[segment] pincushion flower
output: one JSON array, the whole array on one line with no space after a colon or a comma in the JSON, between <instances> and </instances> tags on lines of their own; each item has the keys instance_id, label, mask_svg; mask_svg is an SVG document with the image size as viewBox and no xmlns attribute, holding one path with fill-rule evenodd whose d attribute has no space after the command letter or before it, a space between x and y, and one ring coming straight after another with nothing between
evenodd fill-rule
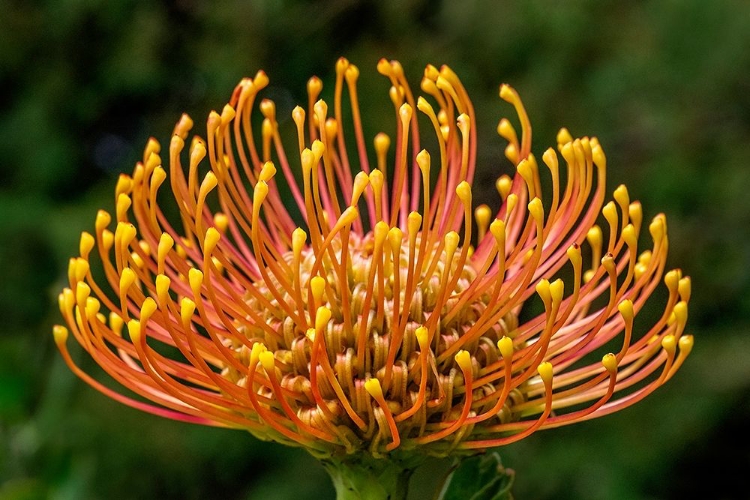
<instances>
[{"instance_id":1,"label":"pincushion flower","mask_svg":"<svg viewBox=\"0 0 750 500\"><path fill-rule=\"evenodd\" d=\"M376 69L389 80L396 139L379 132L371 151L363 134L357 90L358 68L343 58L337 62L332 114L320 96L323 84L315 76L307 82L308 104L292 111L297 143L283 147L274 102L260 99L261 127L252 114L268 78L263 72L239 82L223 111L209 114L205 138L190 134L194 122L186 115L177 123L167 153L152 138L131 175L122 175L115 189L115 216L99 211L94 232L81 234L79 256L70 260L69 283L59 297L60 309L76 341L125 391L100 383L75 365L67 347L68 328L54 326L54 337L67 364L79 376L104 394L138 409L183 421L248 430L260 438L303 447L337 471L340 464L370 462L383 470L425 455L468 454L514 442L536 431L603 416L638 402L672 377L689 354L694 339L684 334L691 281L677 269L665 273L668 244L666 218L658 214L648 226L651 248L641 251L642 206L620 185L606 203L606 158L596 137L573 138L565 128L557 134L557 148L545 150L540 164L531 152L531 124L517 92L503 84L499 96L516 108L521 134L504 118L496 127L515 173L498 177L496 207L472 205L472 186L478 150L475 111L459 78L450 68L427 66L420 86L425 97L415 97L398 62L381 60ZM634 328L634 319L663 278L668 294L662 315L650 326ZM94 254L102 262L103 276L91 272ZM422 140L435 145L431 152L420 147ZM346 482L345 472L333 478Z\"/></svg>"}]
</instances>

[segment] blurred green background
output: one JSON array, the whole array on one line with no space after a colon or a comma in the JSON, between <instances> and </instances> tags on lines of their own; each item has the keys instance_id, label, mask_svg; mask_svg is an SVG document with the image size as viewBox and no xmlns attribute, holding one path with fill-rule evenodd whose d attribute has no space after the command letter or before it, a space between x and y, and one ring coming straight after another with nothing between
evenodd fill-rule
<instances>
[{"instance_id":1,"label":"blurred green background","mask_svg":"<svg viewBox=\"0 0 750 500\"><path fill-rule=\"evenodd\" d=\"M55 297L64 284L68 256L76 254L79 231L92 228L96 208L110 208L117 173L131 170L150 134L167 143L174 122L184 110L195 118L200 132L209 109L220 109L238 80L263 68L269 75L280 116L304 98L305 81L312 73L331 83L335 59L342 54L361 67L368 137L392 117L386 80L374 71L379 57L400 59L416 87L425 63L448 63L461 76L479 111L480 138L478 183L487 183L509 168L494 132L499 117L513 114L497 96L498 83L509 82L519 90L532 118L537 156L553 142L556 130L564 124L576 135L598 135L609 158L609 192L622 182L643 202L647 219L662 211L668 215L671 247L669 262L694 278L689 327L697 343L687 364L670 383L641 404L607 418L538 434L501 450L505 465L517 470L516 496L520 499L548 499L744 498L750 488L750 432L750 361L750 6L745 0L667 1L480 2L374 0L218 2L183 0L175 2L76 0L37 2L0 0L0 369L0 499L204 499L334 498L325 471L302 451L260 442L243 432L203 428L147 416L106 399L69 373L57 353L49 331L59 319ZM419 473L416 499L445 464L437 461Z\"/></svg>"}]
</instances>

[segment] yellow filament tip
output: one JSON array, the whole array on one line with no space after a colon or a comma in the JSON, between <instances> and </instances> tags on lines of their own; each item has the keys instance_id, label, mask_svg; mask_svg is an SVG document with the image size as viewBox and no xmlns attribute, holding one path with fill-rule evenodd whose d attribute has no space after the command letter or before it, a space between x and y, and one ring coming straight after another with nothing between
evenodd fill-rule
<instances>
[{"instance_id":1,"label":"yellow filament tip","mask_svg":"<svg viewBox=\"0 0 750 500\"><path fill-rule=\"evenodd\" d=\"M193 315L196 308L194 301L186 297L183 297L180 303L180 311L181 319L185 324L189 323Z\"/></svg>"},{"instance_id":2,"label":"yellow filament tip","mask_svg":"<svg viewBox=\"0 0 750 500\"><path fill-rule=\"evenodd\" d=\"M258 356L259 360L263 367L266 372L270 374L274 373L275 367L275 360L273 352L265 350L267 351L260 352Z\"/></svg>"},{"instance_id":3,"label":"yellow filament tip","mask_svg":"<svg viewBox=\"0 0 750 500\"><path fill-rule=\"evenodd\" d=\"M553 365L549 362L541 362L538 367L537 370L545 385L547 385L551 383L553 376Z\"/></svg>"},{"instance_id":4,"label":"yellow filament tip","mask_svg":"<svg viewBox=\"0 0 750 500\"><path fill-rule=\"evenodd\" d=\"M626 299L618 304L618 309L620 313L626 321L632 321L634 317L634 310L633 303L630 299Z\"/></svg>"},{"instance_id":5,"label":"yellow filament tip","mask_svg":"<svg viewBox=\"0 0 750 500\"><path fill-rule=\"evenodd\" d=\"M212 254L220 239L221 239L221 235L219 231L214 227L210 227L206 232L204 240L204 254L208 255Z\"/></svg>"},{"instance_id":6,"label":"yellow filament tip","mask_svg":"<svg viewBox=\"0 0 750 500\"><path fill-rule=\"evenodd\" d=\"M662 340L661 344L663 349L669 353L672 354L676 351L676 341L674 335L669 335L665 336Z\"/></svg>"},{"instance_id":7,"label":"yellow filament tip","mask_svg":"<svg viewBox=\"0 0 750 500\"><path fill-rule=\"evenodd\" d=\"M320 276L314 276L310 281L311 292L313 296L315 303L320 303L325 289L325 279Z\"/></svg>"},{"instance_id":8,"label":"yellow filament tip","mask_svg":"<svg viewBox=\"0 0 750 500\"><path fill-rule=\"evenodd\" d=\"M528 205L528 209L535 221L539 222L543 221L544 215L544 210L541 199L537 197L532 200Z\"/></svg>"},{"instance_id":9,"label":"yellow filament tip","mask_svg":"<svg viewBox=\"0 0 750 500\"><path fill-rule=\"evenodd\" d=\"M265 162L258 177L259 181L267 182L274 177L277 171L273 163L269 161Z\"/></svg>"},{"instance_id":10,"label":"yellow filament tip","mask_svg":"<svg viewBox=\"0 0 750 500\"><path fill-rule=\"evenodd\" d=\"M158 274L155 280L155 284L157 293L157 297L161 306L164 307L166 306L168 298L168 293L171 283L170 278L163 274Z\"/></svg>"},{"instance_id":11,"label":"yellow filament tip","mask_svg":"<svg viewBox=\"0 0 750 500\"><path fill-rule=\"evenodd\" d=\"M691 294L691 281L690 277L684 277L679 280L678 287L678 292L680 297L682 301L687 302L690 300Z\"/></svg>"},{"instance_id":12,"label":"yellow filament tip","mask_svg":"<svg viewBox=\"0 0 750 500\"><path fill-rule=\"evenodd\" d=\"M616 357L613 353L609 353L604 355L602 359L602 363L606 370L610 373L615 373L617 370L617 361Z\"/></svg>"},{"instance_id":13,"label":"yellow filament tip","mask_svg":"<svg viewBox=\"0 0 750 500\"><path fill-rule=\"evenodd\" d=\"M415 335L419 345L421 352L429 348L428 341L429 343L429 333L427 328L423 326L419 326L415 331Z\"/></svg>"},{"instance_id":14,"label":"yellow filament tip","mask_svg":"<svg viewBox=\"0 0 750 500\"><path fill-rule=\"evenodd\" d=\"M195 296L199 296L201 287L203 283L204 275L200 270L193 268L189 269L188 277L190 286Z\"/></svg>"},{"instance_id":15,"label":"yellow filament tip","mask_svg":"<svg viewBox=\"0 0 750 500\"><path fill-rule=\"evenodd\" d=\"M380 382L377 378L371 378L366 381L364 385L366 390L374 399L378 400L383 398L383 393L382 388Z\"/></svg>"},{"instance_id":16,"label":"yellow filament tip","mask_svg":"<svg viewBox=\"0 0 750 500\"><path fill-rule=\"evenodd\" d=\"M680 337L679 341L679 345L680 351L687 355L691 352L694 343L694 339L692 335L685 335Z\"/></svg>"},{"instance_id":17,"label":"yellow filament tip","mask_svg":"<svg viewBox=\"0 0 750 500\"><path fill-rule=\"evenodd\" d=\"M456 193L461 200L465 203L470 203L472 198L471 186L468 182L462 181L456 188Z\"/></svg>"},{"instance_id":18,"label":"yellow filament tip","mask_svg":"<svg viewBox=\"0 0 750 500\"><path fill-rule=\"evenodd\" d=\"M261 354L267 352L267 349L265 345L259 342L255 342L251 348L250 361L250 366L255 366L259 362Z\"/></svg>"},{"instance_id":19,"label":"yellow filament tip","mask_svg":"<svg viewBox=\"0 0 750 500\"><path fill-rule=\"evenodd\" d=\"M512 359L514 352L513 342L511 338L507 336L503 336L502 338L498 340L497 345L498 349L502 355L503 359L508 360Z\"/></svg>"},{"instance_id":20,"label":"yellow filament tip","mask_svg":"<svg viewBox=\"0 0 750 500\"><path fill-rule=\"evenodd\" d=\"M320 306L322 307L318 307L315 318L315 326L316 332L322 332L325 328L329 321L332 315L331 310L324 306Z\"/></svg>"},{"instance_id":21,"label":"yellow filament tip","mask_svg":"<svg viewBox=\"0 0 750 500\"><path fill-rule=\"evenodd\" d=\"M460 350L455 356L455 360L463 372L472 372L472 363L471 356L469 352L465 350Z\"/></svg>"},{"instance_id":22,"label":"yellow filament tip","mask_svg":"<svg viewBox=\"0 0 750 500\"><path fill-rule=\"evenodd\" d=\"M53 334L54 340L57 345L61 345L65 343L67 339L68 335L68 330L66 327L59 325L53 325Z\"/></svg>"},{"instance_id":23,"label":"yellow filament tip","mask_svg":"<svg viewBox=\"0 0 750 500\"><path fill-rule=\"evenodd\" d=\"M501 175L496 181L496 188L499 194L504 201L510 193L512 186L512 179L506 175Z\"/></svg>"},{"instance_id":24,"label":"yellow filament tip","mask_svg":"<svg viewBox=\"0 0 750 500\"><path fill-rule=\"evenodd\" d=\"M127 324L127 328L132 343L138 343L141 338L141 322L135 319L131 319Z\"/></svg>"}]
</instances>

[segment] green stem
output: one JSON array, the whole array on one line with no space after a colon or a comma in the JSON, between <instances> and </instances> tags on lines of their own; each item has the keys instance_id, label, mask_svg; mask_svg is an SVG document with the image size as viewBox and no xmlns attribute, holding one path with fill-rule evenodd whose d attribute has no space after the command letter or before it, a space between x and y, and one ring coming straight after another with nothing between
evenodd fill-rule
<instances>
[{"instance_id":1,"label":"green stem","mask_svg":"<svg viewBox=\"0 0 750 500\"><path fill-rule=\"evenodd\" d=\"M337 500L405 500L407 496L409 479L414 469L394 460L373 458L369 456L358 456L356 460L327 460L322 463L331 476L337 495Z\"/></svg>"}]
</instances>

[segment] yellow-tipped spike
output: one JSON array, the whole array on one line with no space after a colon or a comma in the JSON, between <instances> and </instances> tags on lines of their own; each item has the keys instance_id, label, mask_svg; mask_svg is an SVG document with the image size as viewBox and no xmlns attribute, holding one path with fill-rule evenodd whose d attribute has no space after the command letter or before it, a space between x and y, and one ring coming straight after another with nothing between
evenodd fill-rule
<instances>
[{"instance_id":1,"label":"yellow-tipped spike","mask_svg":"<svg viewBox=\"0 0 750 500\"><path fill-rule=\"evenodd\" d=\"M602 148L598 145L592 148L592 156L594 164L602 170L606 170L606 157L604 153Z\"/></svg>"},{"instance_id":2,"label":"yellow-tipped spike","mask_svg":"<svg viewBox=\"0 0 750 500\"><path fill-rule=\"evenodd\" d=\"M203 283L204 277L203 273L199 270L192 267L189 271L188 276L190 286L195 296L199 296L201 287Z\"/></svg>"},{"instance_id":3,"label":"yellow-tipped spike","mask_svg":"<svg viewBox=\"0 0 750 500\"><path fill-rule=\"evenodd\" d=\"M208 255L212 254L220 239L221 239L221 235L219 231L214 227L210 227L206 232L204 240L204 254Z\"/></svg>"},{"instance_id":4,"label":"yellow-tipped spike","mask_svg":"<svg viewBox=\"0 0 750 500\"><path fill-rule=\"evenodd\" d=\"M618 216L617 215L617 210L614 202L610 201L602 208L602 213L610 226L614 228L617 227Z\"/></svg>"},{"instance_id":5,"label":"yellow-tipped spike","mask_svg":"<svg viewBox=\"0 0 750 500\"><path fill-rule=\"evenodd\" d=\"M61 345L66 343L68 336L68 329L63 326L59 325L53 325L53 336L54 340L57 345Z\"/></svg>"},{"instance_id":6,"label":"yellow-tipped spike","mask_svg":"<svg viewBox=\"0 0 750 500\"><path fill-rule=\"evenodd\" d=\"M462 181L456 188L456 193L460 200L465 203L470 203L472 198L472 193L470 184L466 181Z\"/></svg>"},{"instance_id":7,"label":"yellow-tipped spike","mask_svg":"<svg viewBox=\"0 0 750 500\"><path fill-rule=\"evenodd\" d=\"M320 276L313 276L310 281L311 292L314 300L316 304L322 303L321 302L325 288L325 279Z\"/></svg>"},{"instance_id":8,"label":"yellow-tipped spike","mask_svg":"<svg viewBox=\"0 0 750 500\"><path fill-rule=\"evenodd\" d=\"M497 345L498 348L504 360L512 359L514 352L513 342L511 338L507 336L503 336L502 338L498 340Z\"/></svg>"},{"instance_id":9,"label":"yellow-tipped spike","mask_svg":"<svg viewBox=\"0 0 750 500\"><path fill-rule=\"evenodd\" d=\"M226 214L221 212L217 212L213 217L214 225L219 232L223 234L225 233L228 226L229 220Z\"/></svg>"},{"instance_id":10,"label":"yellow-tipped spike","mask_svg":"<svg viewBox=\"0 0 750 500\"><path fill-rule=\"evenodd\" d=\"M602 359L602 363L606 370L610 373L615 373L617 370L617 361L616 357L613 353L609 353L604 355Z\"/></svg>"},{"instance_id":11,"label":"yellow-tipped spike","mask_svg":"<svg viewBox=\"0 0 750 500\"><path fill-rule=\"evenodd\" d=\"M628 224L622 231L621 235L627 246L631 249L635 249L637 246L637 235L634 227L632 224Z\"/></svg>"},{"instance_id":12,"label":"yellow-tipped spike","mask_svg":"<svg viewBox=\"0 0 750 500\"><path fill-rule=\"evenodd\" d=\"M550 292L553 303L559 304L562 300L564 293L564 283L561 279L557 279L550 284Z\"/></svg>"},{"instance_id":13,"label":"yellow-tipped spike","mask_svg":"<svg viewBox=\"0 0 750 500\"><path fill-rule=\"evenodd\" d=\"M118 181L116 185L115 192L116 200L119 200L120 194L128 194L131 192L133 183L131 177L125 174L119 174Z\"/></svg>"},{"instance_id":14,"label":"yellow-tipped spike","mask_svg":"<svg viewBox=\"0 0 750 500\"><path fill-rule=\"evenodd\" d=\"M157 309L157 305L154 299L148 296L144 301L141 307L140 316L140 320L142 324L146 324L150 318Z\"/></svg>"},{"instance_id":15,"label":"yellow-tipped spike","mask_svg":"<svg viewBox=\"0 0 750 500\"><path fill-rule=\"evenodd\" d=\"M210 170L205 176L201 184L199 192L199 197L204 197L218 185L218 181L215 174Z\"/></svg>"},{"instance_id":16,"label":"yellow-tipped spike","mask_svg":"<svg viewBox=\"0 0 750 500\"><path fill-rule=\"evenodd\" d=\"M490 220L492 216L492 212L489 206L485 204L483 204L476 207L474 214L478 230L478 241L482 240L490 224Z\"/></svg>"},{"instance_id":17,"label":"yellow-tipped spike","mask_svg":"<svg viewBox=\"0 0 750 500\"><path fill-rule=\"evenodd\" d=\"M250 366L255 366L259 362L261 354L267 352L266 346L261 343L257 342L253 344L251 349L250 360Z\"/></svg>"},{"instance_id":18,"label":"yellow-tipped spike","mask_svg":"<svg viewBox=\"0 0 750 500\"><path fill-rule=\"evenodd\" d=\"M670 291L670 292L674 292L679 290L679 282L681 278L681 271L678 269L674 269L667 272L664 277L664 282Z\"/></svg>"},{"instance_id":19,"label":"yellow-tipped spike","mask_svg":"<svg viewBox=\"0 0 750 500\"><path fill-rule=\"evenodd\" d=\"M455 360L457 364L458 364L462 371L467 372L472 372L472 360L471 356L469 352L465 350L460 350L455 356Z\"/></svg>"},{"instance_id":20,"label":"yellow-tipped spike","mask_svg":"<svg viewBox=\"0 0 750 500\"><path fill-rule=\"evenodd\" d=\"M94 318L98 314L101 305L99 300L92 297L87 297L85 305L85 314L86 318L90 320Z\"/></svg>"},{"instance_id":21,"label":"yellow-tipped spike","mask_svg":"<svg viewBox=\"0 0 750 500\"><path fill-rule=\"evenodd\" d=\"M366 381L364 385L366 390L373 398L378 399L383 399L383 393L382 388L380 382L377 378L371 378Z\"/></svg>"},{"instance_id":22,"label":"yellow-tipped spike","mask_svg":"<svg viewBox=\"0 0 750 500\"><path fill-rule=\"evenodd\" d=\"M626 299L618 304L618 309L620 313L626 321L632 321L634 317L634 310L633 303L630 299Z\"/></svg>"},{"instance_id":23,"label":"yellow-tipped spike","mask_svg":"<svg viewBox=\"0 0 750 500\"><path fill-rule=\"evenodd\" d=\"M674 335L669 335L665 336L662 340L661 344L663 349L672 355L676 350L676 340Z\"/></svg>"},{"instance_id":24,"label":"yellow-tipped spike","mask_svg":"<svg viewBox=\"0 0 750 500\"><path fill-rule=\"evenodd\" d=\"M84 231L81 234L79 245L79 251L80 255L83 259L87 259L91 251L95 245L95 238L89 233Z\"/></svg>"},{"instance_id":25,"label":"yellow-tipped spike","mask_svg":"<svg viewBox=\"0 0 750 500\"><path fill-rule=\"evenodd\" d=\"M119 284L120 292L124 294L128 291L131 285L135 282L136 278L136 274L132 269L128 268L123 268L121 273L120 280Z\"/></svg>"},{"instance_id":26,"label":"yellow-tipped spike","mask_svg":"<svg viewBox=\"0 0 750 500\"><path fill-rule=\"evenodd\" d=\"M552 298L549 281L545 279L541 279L535 287L536 291L543 301L545 305L545 308L549 308Z\"/></svg>"},{"instance_id":27,"label":"yellow-tipped spike","mask_svg":"<svg viewBox=\"0 0 750 500\"><path fill-rule=\"evenodd\" d=\"M656 216L652 221L649 226L649 230L655 243L661 242L664 237L666 233L666 227L664 221L664 217Z\"/></svg>"},{"instance_id":28,"label":"yellow-tipped spike","mask_svg":"<svg viewBox=\"0 0 750 500\"><path fill-rule=\"evenodd\" d=\"M460 241L460 236L454 231L449 231L444 238L445 244L445 250L448 257L451 257L455 252L457 248Z\"/></svg>"},{"instance_id":29,"label":"yellow-tipped spike","mask_svg":"<svg viewBox=\"0 0 750 500\"><path fill-rule=\"evenodd\" d=\"M504 251L505 246L506 230L505 222L499 219L495 219L490 225L490 231L495 239L497 244L500 251Z\"/></svg>"},{"instance_id":30,"label":"yellow-tipped spike","mask_svg":"<svg viewBox=\"0 0 750 500\"><path fill-rule=\"evenodd\" d=\"M581 265L582 258L580 246L576 244L569 246L566 252L569 259L575 268Z\"/></svg>"},{"instance_id":31,"label":"yellow-tipped spike","mask_svg":"<svg viewBox=\"0 0 750 500\"><path fill-rule=\"evenodd\" d=\"M543 221L544 215L544 210L542 202L539 198L534 198L528 205L529 211L534 219L538 222Z\"/></svg>"},{"instance_id":32,"label":"yellow-tipped spike","mask_svg":"<svg viewBox=\"0 0 750 500\"><path fill-rule=\"evenodd\" d=\"M518 141L516 132L513 127L510 123L506 118L502 118L499 122L497 128L497 133L503 138L509 142L513 143L517 143Z\"/></svg>"},{"instance_id":33,"label":"yellow-tipped spike","mask_svg":"<svg viewBox=\"0 0 750 500\"><path fill-rule=\"evenodd\" d=\"M419 345L421 352L429 348L429 333L427 328L423 326L419 326L415 331L415 335Z\"/></svg>"},{"instance_id":34,"label":"yellow-tipped spike","mask_svg":"<svg viewBox=\"0 0 750 500\"><path fill-rule=\"evenodd\" d=\"M563 127L558 132L556 138L558 145L563 145L572 142L573 138L567 128Z\"/></svg>"},{"instance_id":35,"label":"yellow-tipped spike","mask_svg":"<svg viewBox=\"0 0 750 500\"><path fill-rule=\"evenodd\" d=\"M266 350L258 354L259 360L263 367L266 372L270 374L274 373L275 367L275 360L274 353L270 351Z\"/></svg>"},{"instance_id":36,"label":"yellow-tipped spike","mask_svg":"<svg viewBox=\"0 0 750 500\"><path fill-rule=\"evenodd\" d=\"M679 340L679 346L680 350L687 356L691 351L694 343L694 339L692 335L682 335Z\"/></svg>"},{"instance_id":37,"label":"yellow-tipped spike","mask_svg":"<svg viewBox=\"0 0 750 500\"><path fill-rule=\"evenodd\" d=\"M317 76L313 76L308 80L307 85L307 89L308 93L312 100L316 100L318 96L322 90L323 85L321 80Z\"/></svg>"},{"instance_id":38,"label":"yellow-tipped spike","mask_svg":"<svg viewBox=\"0 0 750 500\"><path fill-rule=\"evenodd\" d=\"M394 261L397 260L400 253L401 247L403 240L403 233L400 228L394 227L389 230L387 237L390 244L393 257Z\"/></svg>"},{"instance_id":39,"label":"yellow-tipped spike","mask_svg":"<svg viewBox=\"0 0 750 500\"><path fill-rule=\"evenodd\" d=\"M113 311L109 315L109 324L110 328L117 337L121 336L122 329L124 325L123 318Z\"/></svg>"},{"instance_id":40,"label":"yellow-tipped spike","mask_svg":"<svg viewBox=\"0 0 750 500\"><path fill-rule=\"evenodd\" d=\"M166 307L168 300L168 294L171 283L170 278L163 274L158 274L155 280L155 284L157 293L157 297L161 306Z\"/></svg>"},{"instance_id":41,"label":"yellow-tipped spike","mask_svg":"<svg viewBox=\"0 0 750 500\"><path fill-rule=\"evenodd\" d=\"M535 171L531 163L528 159L522 159L518 164L516 168L518 172L526 183L529 191L533 193L535 176Z\"/></svg>"},{"instance_id":42,"label":"yellow-tipped spike","mask_svg":"<svg viewBox=\"0 0 750 500\"><path fill-rule=\"evenodd\" d=\"M381 132L376 135L374 139L374 145L376 152L378 156L382 155L384 157L386 156L391 142L389 136Z\"/></svg>"},{"instance_id":43,"label":"yellow-tipped spike","mask_svg":"<svg viewBox=\"0 0 750 500\"><path fill-rule=\"evenodd\" d=\"M322 306L317 308L315 319L315 328L317 332L323 331L326 327L332 315L331 310L324 306Z\"/></svg>"},{"instance_id":44,"label":"yellow-tipped spike","mask_svg":"<svg viewBox=\"0 0 750 500\"><path fill-rule=\"evenodd\" d=\"M132 343L134 344L140 342L141 336L141 322L135 319L131 319L127 324L128 332Z\"/></svg>"},{"instance_id":45,"label":"yellow-tipped spike","mask_svg":"<svg viewBox=\"0 0 750 500\"><path fill-rule=\"evenodd\" d=\"M626 186L621 184L615 190L613 194L615 200L624 212L626 211L630 203L629 193Z\"/></svg>"},{"instance_id":46,"label":"yellow-tipped spike","mask_svg":"<svg viewBox=\"0 0 750 500\"><path fill-rule=\"evenodd\" d=\"M194 301L186 297L183 297L180 302L180 313L182 322L186 324L190 322L196 308L196 305Z\"/></svg>"},{"instance_id":47,"label":"yellow-tipped spike","mask_svg":"<svg viewBox=\"0 0 750 500\"><path fill-rule=\"evenodd\" d=\"M691 294L691 279L688 277L684 277L679 280L678 288L678 292L680 297L682 301L687 302L690 300Z\"/></svg>"},{"instance_id":48,"label":"yellow-tipped spike","mask_svg":"<svg viewBox=\"0 0 750 500\"><path fill-rule=\"evenodd\" d=\"M299 255L303 248L306 242L307 236L306 232L301 228L297 227L292 234L292 242L293 252L295 255Z\"/></svg>"},{"instance_id":49,"label":"yellow-tipped spike","mask_svg":"<svg viewBox=\"0 0 750 500\"><path fill-rule=\"evenodd\" d=\"M594 225L588 230L586 238L589 244L592 248L596 248L600 249L602 245L602 230L598 225Z\"/></svg>"},{"instance_id":50,"label":"yellow-tipped spike","mask_svg":"<svg viewBox=\"0 0 750 500\"><path fill-rule=\"evenodd\" d=\"M97 233L105 229L109 225L111 221L111 217L109 213L103 210L99 210L96 217L95 224L96 229Z\"/></svg>"},{"instance_id":51,"label":"yellow-tipped spike","mask_svg":"<svg viewBox=\"0 0 750 500\"><path fill-rule=\"evenodd\" d=\"M417 154L416 160L419 167L424 174L425 172L429 173L431 161L431 157L427 150L424 149Z\"/></svg>"},{"instance_id":52,"label":"yellow-tipped spike","mask_svg":"<svg viewBox=\"0 0 750 500\"><path fill-rule=\"evenodd\" d=\"M688 310L688 306L686 302L681 301L674 305L673 312L677 321L678 325L683 326L687 323Z\"/></svg>"},{"instance_id":53,"label":"yellow-tipped spike","mask_svg":"<svg viewBox=\"0 0 750 500\"><path fill-rule=\"evenodd\" d=\"M399 115L403 124L409 123L413 115L413 108L407 103L405 103L400 106L399 111Z\"/></svg>"},{"instance_id":54,"label":"yellow-tipped spike","mask_svg":"<svg viewBox=\"0 0 750 500\"><path fill-rule=\"evenodd\" d=\"M274 177L277 171L273 163L269 161L265 162L258 177L259 181L267 182Z\"/></svg>"},{"instance_id":55,"label":"yellow-tipped spike","mask_svg":"<svg viewBox=\"0 0 750 500\"><path fill-rule=\"evenodd\" d=\"M356 206L362 194L369 183L370 179L367 173L360 171L355 177L353 184L353 188L352 197L350 205L352 206Z\"/></svg>"},{"instance_id":56,"label":"yellow-tipped spike","mask_svg":"<svg viewBox=\"0 0 750 500\"><path fill-rule=\"evenodd\" d=\"M420 229L422 221L422 217L419 213L415 212L410 212L410 213L407 219L407 230L410 235L416 235Z\"/></svg>"},{"instance_id":57,"label":"yellow-tipped spike","mask_svg":"<svg viewBox=\"0 0 750 500\"><path fill-rule=\"evenodd\" d=\"M544 362L539 364L537 370L540 376L545 384L550 384L552 380L553 376L553 365L549 362Z\"/></svg>"},{"instance_id":58,"label":"yellow-tipped spike","mask_svg":"<svg viewBox=\"0 0 750 500\"><path fill-rule=\"evenodd\" d=\"M74 274L77 281L81 281L85 278L89 271L90 267L88 261L81 258L72 260L74 261Z\"/></svg>"},{"instance_id":59,"label":"yellow-tipped spike","mask_svg":"<svg viewBox=\"0 0 750 500\"><path fill-rule=\"evenodd\" d=\"M263 181L259 181L256 185L253 195L254 210L257 210L261 206L267 195L269 190L267 183Z\"/></svg>"}]
</instances>

